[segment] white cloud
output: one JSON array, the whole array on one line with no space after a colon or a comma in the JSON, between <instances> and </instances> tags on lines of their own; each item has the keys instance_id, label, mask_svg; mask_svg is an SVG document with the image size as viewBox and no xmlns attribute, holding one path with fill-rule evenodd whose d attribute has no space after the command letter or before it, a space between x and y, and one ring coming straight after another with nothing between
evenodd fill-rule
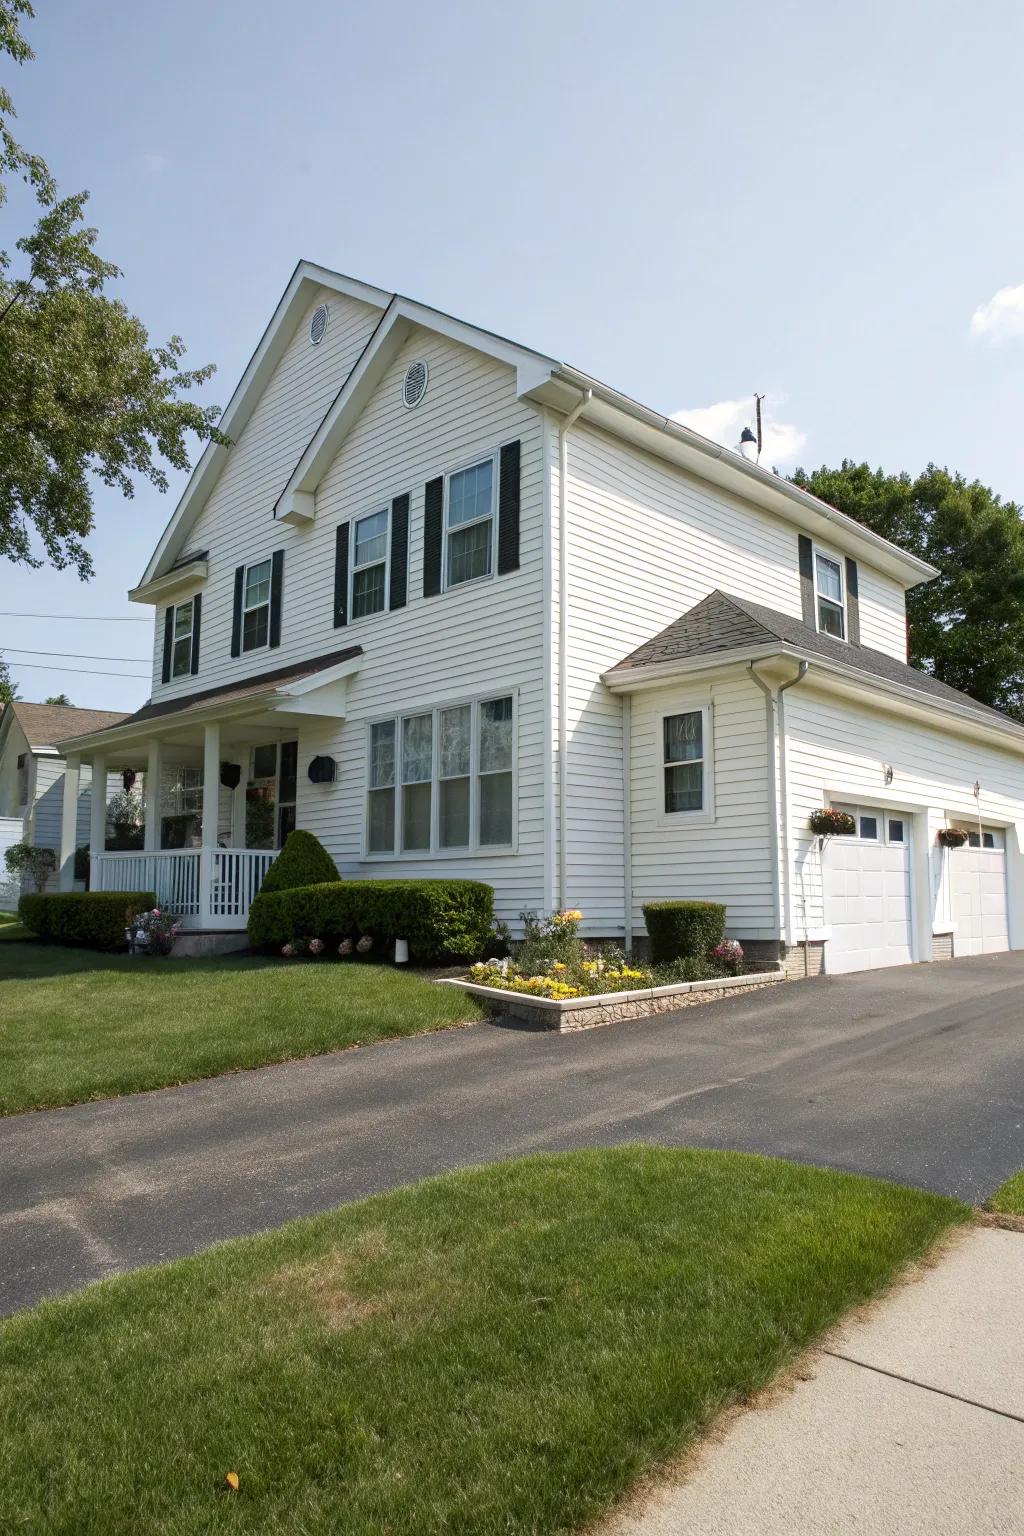
<instances>
[{"instance_id":1,"label":"white cloud","mask_svg":"<svg viewBox=\"0 0 1024 1536\"><path fill-rule=\"evenodd\" d=\"M731 449L737 449L742 429L747 425L754 431L754 409L752 397L723 401L711 405L678 411L672 414L672 419ZM806 444L806 434L794 424L777 420L773 414L773 407L785 402L768 396L762 403L763 447L759 462L765 467L793 467Z\"/></svg>"},{"instance_id":2,"label":"white cloud","mask_svg":"<svg viewBox=\"0 0 1024 1536\"><path fill-rule=\"evenodd\" d=\"M996 344L1024 337L1024 284L1014 286L1007 286L996 292L991 299L977 307L971 319L970 330L972 335L986 339Z\"/></svg>"}]
</instances>

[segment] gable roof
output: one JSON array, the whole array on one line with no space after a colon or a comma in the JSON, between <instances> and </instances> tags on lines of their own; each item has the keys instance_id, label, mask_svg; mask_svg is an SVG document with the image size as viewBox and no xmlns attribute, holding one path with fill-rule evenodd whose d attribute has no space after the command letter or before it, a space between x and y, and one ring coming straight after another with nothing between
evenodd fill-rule
<instances>
[{"instance_id":1,"label":"gable roof","mask_svg":"<svg viewBox=\"0 0 1024 1536\"><path fill-rule=\"evenodd\" d=\"M55 751L59 741L119 724L127 718L124 713L80 708L76 707L29 703L15 699L9 706L13 716L18 721L33 751L47 750Z\"/></svg>"},{"instance_id":2,"label":"gable roof","mask_svg":"<svg viewBox=\"0 0 1024 1536\"><path fill-rule=\"evenodd\" d=\"M297 267L221 419L219 428L236 442L293 335L298 315L316 290L327 287L380 309L381 319L300 457L274 508L275 516L305 523L312 514L311 499L330 453L347 430L350 410L358 414L367 393L406 334L417 324L448 336L516 367L518 395L536 404L567 412L580 405L589 422L775 513L820 537L840 531L847 546L908 587L937 576L937 570L791 482L570 366L544 354L397 293L390 293L303 259ZM163 574L183 547L187 535L215 486L231 449L210 443L203 453L136 590Z\"/></svg>"},{"instance_id":3,"label":"gable roof","mask_svg":"<svg viewBox=\"0 0 1024 1536\"><path fill-rule=\"evenodd\" d=\"M757 651L779 644L810 659L821 658L853 676L898 686L935 702L977 716L980 720L1024 730L1018 722L928 674L878 650L841 641L779 611L716 590L603 674L607 681L639 669L734 652Z\"/></svg>"}]
</instances>

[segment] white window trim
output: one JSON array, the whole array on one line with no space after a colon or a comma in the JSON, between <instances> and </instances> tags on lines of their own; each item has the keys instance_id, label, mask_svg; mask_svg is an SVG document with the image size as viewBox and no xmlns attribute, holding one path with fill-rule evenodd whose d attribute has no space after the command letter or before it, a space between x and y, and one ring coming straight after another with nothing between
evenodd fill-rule
<instances>
[{"instance_id":1,"label":"white window trim","mask_svg":"<svg viewBox=\"0 0 1024 1536\"><path fill-rule=\"evenodd\" d=\"M518 775L519 689L514 686L497 686L468 696L464 695L366 720L366 736L360 862L373 863L416 862L511 856L518 852L518 825L519 783ZM486 701L508 697L512 699L512 839L510 844L479 844L479 705ZM439 843L439 717L444 710L471 705L470 812L470 844L460 848L442 848ZM401 748L403 719L432 714L431 815L430 849L404 851L401 847L402 829L402 807ZM370 852L368 845L372 736L372 727L389 721L395 723L395 851Z\"/></svg>"},{"instance_id":2,"label":"white window trim","mask_svg":"<svg viewBox=\"0 0 1024 1536\"><path fill-rule=\"evenodd\" d=\"M270 612L273 594L273 561L270 555L246 563L243 570L241 615L239 640L240 654L245 655L269 647L270 631ZM254 568L268 563L270 570L268 596L266 602L247 606L246 599L249 572ZM245 647L245 620L247 613L257 611L265 606L267 610L267 638L262 644Z\"/></svg>"},{"instance_id":3,"label":"white window trim","mask_svg":"<svg viewBox=\"0 0 1024 1536\"><path fill-rule=\"evenodd\" d=\"M849 643L848 598L845 557L836 551L814 543L812 547L815 628L818 632L845 643ZM822 599L833 604L834 599L820 591L818 583L818 555L837 565L840 573L841 603L843 632L842 636L831 635L821 626L819 604Z\"/></svg>"},{"instance_id":4,"label":"white window trim","mask_svg":"<svg viewBox=\"0 0 1024 1536\"><path fill-rule=\"evenodd\" d=\"M824 800L832 808L846 812L855 818L857 826L856 833L846 836L843 841L866 843L872 846L896 847L909 850L912 841L914 811L899 805L888 805L883 801L860 804L852 801L826 795ZM862 815L876 819L876 836L872 838L861 837L860 820ZM889 820L902 821L904 834L902 840L891 840L889 834Z\"/></svg>"},{"instance_id":5,"label":"white window trim","mask_svg":"<svg viewBox=\"0 0 1024 1536\"><path fill-rule=\"evenodd\" d=\"M384 505L352 518L350 524L350 568L348 582L348 623L356 623L375 618L388 611L390 589L392 514L390 501ZM355 559L356 543L356 530L359 523L383 512L386 516L384 568L384 602L381 608L373 612L356 616L354 612L354 593L355 577L358 570L367 569L382 562L378 560L357 566Z\"/></svg>"},{"instance_id":6,"label":"white window trim","mask_svg":"<svg viewBox=\"0 0 1024 1536\"><path fill-rule=\"evenodd\" d=\"M194 611L194 596L172 605L172 627L170 681L191 675L193 659L195 609ZM188 663L184 672L175 672L174 655L178 643L187 637L189 643ZM190 622L188 634L179 636L176 633L176 624L178 611L186 607L190 609Z\"/></svg>"},{"instance_id":7,"label":"white window trim","mask_svg":"<svg viewBox=\"0 0 1024 1536\"><path fill-rule=\"evenodd\" d=\"M655 760L655 778L659 824L665 827L711 825L715 820L714 729L714 714L712 701L705 695L696 697L680 698L656 715ZM701 810L668 812L665 807L665 782L664 771L667 766L664 755L664 723L666 719L682 714L698 712L702 714L703 776L703 805Z\"/></svg>"},{"instance_id":8,"label":"white window trim","mask_svg":"<svg viewBox=\"0 0 1024 1536\"><path fill-rule=\"evenodd\" d=\"M477 586L494 579L497 565L498 513L498 483L500 467L500 450L496 448L474 455L444 472L443 482L442 533L442 591L459 591ZM491 508L488 515L459 525L455 531L460 532L489 520L492 527L490 555L490 570L484 575L452 584L448 581L449 499L450 482L453 478L466 470L479 466L488 461L492 463Z\"/></svg>"}]
</instances>

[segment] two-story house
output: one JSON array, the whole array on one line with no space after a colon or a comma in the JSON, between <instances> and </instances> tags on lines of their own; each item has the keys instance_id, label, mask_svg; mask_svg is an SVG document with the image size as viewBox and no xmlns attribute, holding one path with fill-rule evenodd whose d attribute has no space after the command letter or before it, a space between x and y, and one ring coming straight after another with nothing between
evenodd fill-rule
<instances>
[{"instance_id":1,"label":"two-story house","mask_svg":"<svg viewBox=\"0 0 1024 1536\"><path fill-rule=\"evenodd\" d=\"M316 833L345 877L472 876L494 886L497 913L515 926L523 909L582 908L588 935L629 940L643 933L642 902L657 897L710 897L727 903L729 932L758 955L813 969L845 970L1024 944L1024 728L906 665L905 591L935 574L931 568L790 483L562 363L407 299L301 262L223 417L231 446L208 446L132 598L157 609L152 700L130 719L74 743L81 761L137 769L146 784L146 853L106 854L95 824L93 888L154 888L196 931L238 932L274 851L294 825ZM852 810L858 832L822 843L807 830L810 811L830 803ZM973 843L954 854L938 845L936 831L950 821L970 826Z\"/></svg>"}]
</instances>

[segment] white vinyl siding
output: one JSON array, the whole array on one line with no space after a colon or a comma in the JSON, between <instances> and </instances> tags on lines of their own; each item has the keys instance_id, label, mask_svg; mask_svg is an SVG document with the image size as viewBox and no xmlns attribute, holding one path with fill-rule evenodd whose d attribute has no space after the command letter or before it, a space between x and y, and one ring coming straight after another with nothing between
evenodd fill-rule
<instances>
[{"instance_id":1,"label":"white vinyl siding","mask_svg":"<svg viewBox=\"0 0 1024 1536\"><path fill-rule=\"evenodd\" d=\"M633 930L644 935L643 902L662 899L708 899L725 903L728 935L740 939L775 938L764 700L746 675L732 674L705 688L703 701L696 698L692 686L674 685L633 695L631 715L631 761ZM666 716L701 707L705 724L704 747L707 776L714 779L714 817L664 814L663 729Z\"/></svg>"}]
</instances>

